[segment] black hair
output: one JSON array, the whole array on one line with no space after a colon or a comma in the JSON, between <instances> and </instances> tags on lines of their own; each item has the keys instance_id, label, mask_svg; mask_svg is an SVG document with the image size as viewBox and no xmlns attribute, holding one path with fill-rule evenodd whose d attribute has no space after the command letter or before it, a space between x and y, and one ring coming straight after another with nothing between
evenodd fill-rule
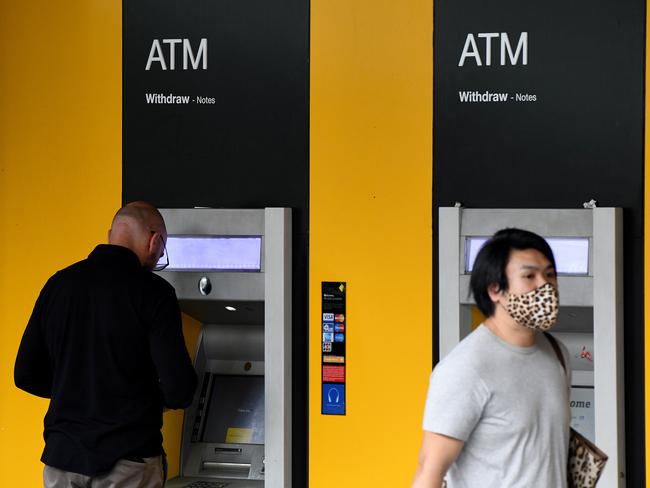
<instances>
[{"instance_id":1,"label":"black hair","mask_svg":"<svg viewBox=\"0 0 650 488\"><path fill-rule=\"evenodd\" d=\"M519 250L534 249L541 252L550 262L555 269L555 260L549 244L540 236L530 231L514 228L507 228L496 232L481 248L474 263L470 281L470 289L478 307L485 316L489 317L493 315L495 307L488 293L488 287L495 282L501 291L508 290L508 285L506 269L512 249Z\"/></svg>"}]
</instances>

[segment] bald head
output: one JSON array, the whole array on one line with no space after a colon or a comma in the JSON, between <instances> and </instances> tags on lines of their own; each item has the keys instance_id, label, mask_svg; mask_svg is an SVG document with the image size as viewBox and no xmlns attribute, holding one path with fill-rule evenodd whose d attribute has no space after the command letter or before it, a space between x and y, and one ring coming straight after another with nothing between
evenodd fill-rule
<instances>
[{"instance_id":1,"label":"bald head","mask_svg":"<svg viewBox=\"0 0 650 488\"><path fill-rule=\"evenodd\" d=\"M110 244L122 246L132 250L138 257L142 265L149 270L153 269L158 260L162 256L167 236L164 220L157 208L147 202L137 201L128 204L118 210L113 219L108 238Z\"/></svg>"}]
</instances>

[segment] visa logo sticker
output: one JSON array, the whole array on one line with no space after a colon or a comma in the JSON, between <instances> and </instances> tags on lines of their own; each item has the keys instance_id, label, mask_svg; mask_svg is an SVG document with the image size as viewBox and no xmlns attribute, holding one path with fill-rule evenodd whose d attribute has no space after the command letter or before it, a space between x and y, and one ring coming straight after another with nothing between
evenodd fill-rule
<instances>
[{"instance_id":1,"label":"visa logo sticker","mask_svg":"<svg viewBox=\"0 0 650 488\"><path fill-rule=\"evenodd\" d=\"M323 321L333 322L334 320L334 314L332 313L323 313Z\"/></svg>"}]
</instances>

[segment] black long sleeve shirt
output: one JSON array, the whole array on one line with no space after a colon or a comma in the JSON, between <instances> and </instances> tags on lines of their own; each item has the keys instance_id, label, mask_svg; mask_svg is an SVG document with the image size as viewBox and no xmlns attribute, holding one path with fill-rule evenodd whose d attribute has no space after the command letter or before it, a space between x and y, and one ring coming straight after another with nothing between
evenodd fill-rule
<instances>
[{"instance_id":1,"label":"black long sleeve shirt","mask_svg":"<svg viewBox=\"0 0 650 488\"><path fill-rule=\"evenodd\" d=\"M15 364L14 377L16 385L29 393L51 399L44 421L45 448L41 459L45 464L64 470L91 476L110 470L116 461L127 456L149 457L162 454L162 408L185 408L191 403L198 381L184 342L180 311L173 287L160 277L142 268L136 255L127 248L111 245L99 245L86 259L58 272L48 280L38 298L22 339Z\"/></svg>"}]
</instances>

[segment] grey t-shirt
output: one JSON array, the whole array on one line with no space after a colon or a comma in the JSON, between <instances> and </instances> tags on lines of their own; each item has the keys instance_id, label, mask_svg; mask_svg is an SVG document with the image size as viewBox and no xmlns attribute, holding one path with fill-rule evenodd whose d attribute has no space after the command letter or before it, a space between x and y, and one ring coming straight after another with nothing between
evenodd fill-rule
<instances>
[{"instance_id":1,"label":"grey t-shirt","mask_svg":"<svg viewBox=\"0 0 650 488\"><path fill-rule=\"evenodd\" d=\"M446 478L450 488L567 488L566 471L568 449L570 414L569 402L570 376L565 373L551 345L543 334L537 334L536 344L530 347L516 347L501 340L482 324L436 366L431 376L423 423L424 430L463 440L465 444L459 456L448 472ZM567 349L561 345L567 366Z\"/></svg>"}]
</instances>

